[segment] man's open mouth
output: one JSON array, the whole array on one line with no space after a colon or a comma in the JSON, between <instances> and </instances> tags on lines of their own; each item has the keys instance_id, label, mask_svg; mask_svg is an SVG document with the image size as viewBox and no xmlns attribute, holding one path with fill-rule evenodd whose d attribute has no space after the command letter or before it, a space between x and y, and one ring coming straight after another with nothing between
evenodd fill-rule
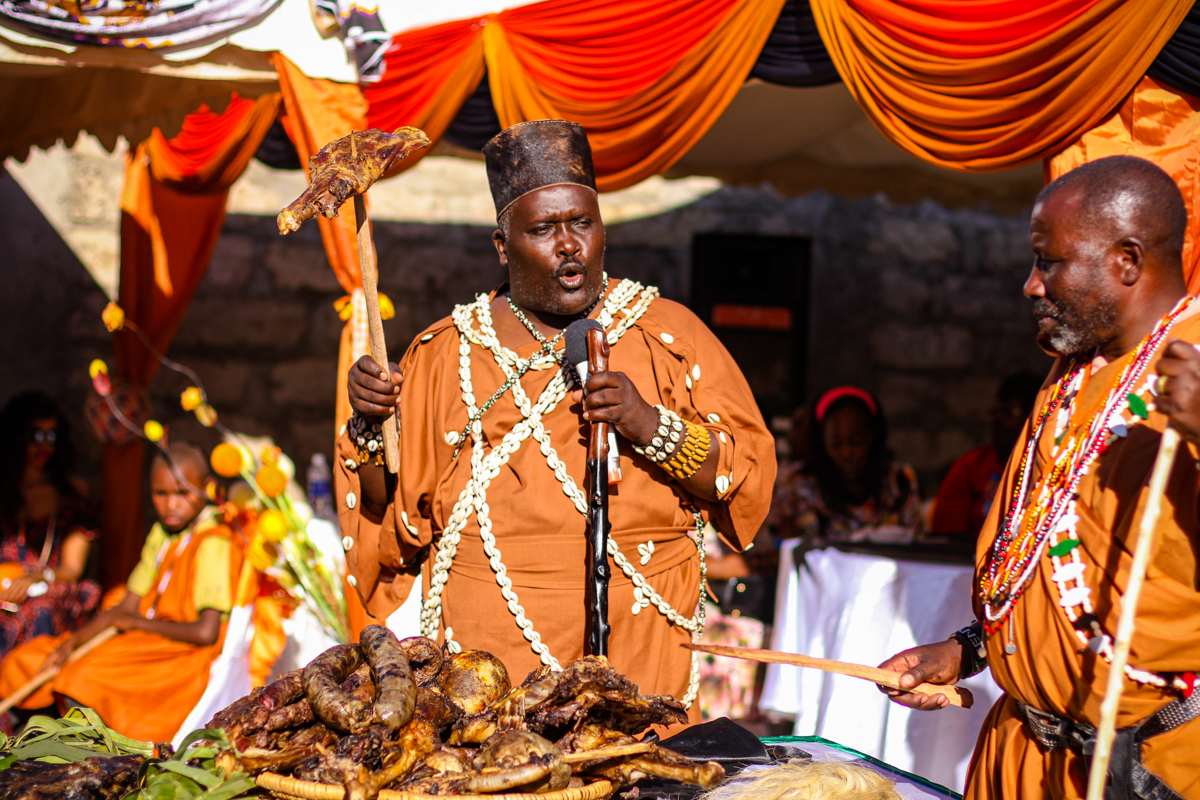
<instances>
[{"instance_id":1,"label":"man's open mouth","mask_svg":"<svg viewBox=\"0 0 1200 800\"><path fill-rule=\"evenodd\" d=\"M563 287L568 290L574 290L579 288L583 285L586 275L582 267L575 265L565 265L556 271L556 278Z\"/></svg>"}]
</instances>

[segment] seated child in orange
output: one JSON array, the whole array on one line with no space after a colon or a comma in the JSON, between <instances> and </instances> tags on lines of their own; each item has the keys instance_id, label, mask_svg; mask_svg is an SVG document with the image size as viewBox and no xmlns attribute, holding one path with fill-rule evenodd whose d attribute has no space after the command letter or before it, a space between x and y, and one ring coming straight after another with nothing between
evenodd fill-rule
<instances>
[{"instance_id":1,"label":"seated child in orange","mask_svg":"<svg viewBox=\"0 0 1200 800\"><path fill-rule=\"evenodd\" d=\"M240 537L222 523L202 491L210 476L207 461L196 447L178 442L168 449L182 482L162 455L156 458L151 469L151 494L159 520L147 536L140 561L129 577L125 599L68 637L39 637L12 651L0 664L0 696L8 696L44 667L63 664L59 675L21 705L25 708L42 708L58 699L95 709L108 726L131 738L157 742L170 741L206 689L211 664L221 651L226 617L232 606L232 585L240 570L243 548ZM65 663L73 649L111 625L122 632L72 663Z\"/></svg>"}]
</instances>

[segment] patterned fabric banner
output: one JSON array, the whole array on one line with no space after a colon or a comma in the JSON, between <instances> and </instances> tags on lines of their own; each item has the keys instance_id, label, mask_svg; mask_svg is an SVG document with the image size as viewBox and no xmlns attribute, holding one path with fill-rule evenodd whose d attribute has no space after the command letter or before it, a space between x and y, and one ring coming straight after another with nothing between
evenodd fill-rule
<instances>
[{"instance_id":1,"label":"patterned fabric banner","mask_svg":"<svg viewBox=\"0 0 1200 800\"><path fill-rule=\"evenodd\" d=\"M34 36L77 44L117 46L131 48L160 49L196 46L223 38L239 30L256 24L275 9L282 0L0 0L0 21Z\"/></svg>"}]
</instances>

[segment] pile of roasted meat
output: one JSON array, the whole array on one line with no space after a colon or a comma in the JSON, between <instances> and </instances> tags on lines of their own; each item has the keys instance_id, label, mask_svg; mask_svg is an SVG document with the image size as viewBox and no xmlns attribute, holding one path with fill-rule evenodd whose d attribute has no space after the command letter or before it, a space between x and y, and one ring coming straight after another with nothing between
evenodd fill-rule
<instances>
[{"instance_id":1,"label":"pile of roasted meat","mask_svg":"<svg viewBox=\"0 0 1200 800\"><path fill-rule=\"evenodd\" d=\"M347 798L373 798L384 788L436 795L552 791L584 785L602 777L623 788L645 777L661 777L711 788L723 778L723 768L712 762L699 764L653 743L629 748L650 726L683 722L687 716L674 698L642 695L637 686L611 668L606 659L582 658L558 673L542 667L514 688L503 664L489 653L471 650L447 656L433 641L419 636L399 640L383 626L364 629L359 643L331 648L305 667L253 692L219 713L208 726L226 731L235 749L222 754L225 766L258 775L269 771L308 781L345 786ZM613 755L612 748L638 753Z\"/></svg>"}]
</instances>

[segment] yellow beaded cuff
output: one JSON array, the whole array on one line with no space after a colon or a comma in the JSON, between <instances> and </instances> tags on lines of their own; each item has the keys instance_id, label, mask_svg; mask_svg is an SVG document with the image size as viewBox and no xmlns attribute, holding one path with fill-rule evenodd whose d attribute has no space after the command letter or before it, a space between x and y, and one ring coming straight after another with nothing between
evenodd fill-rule
<instances>
[{"instance_id":1,"label":"yellow beaded cuff","mask_svg":"<svg viewBox=\"0 0 1200 800\"><path fill-rule=\"evenodd\" d=\"M708 429L683 419L686 434L669 460L662 465L665 471L673 477L680 480L687 480L697 472L706 460L711 446L711 435Z\"/></svg>"}]
</instances>

